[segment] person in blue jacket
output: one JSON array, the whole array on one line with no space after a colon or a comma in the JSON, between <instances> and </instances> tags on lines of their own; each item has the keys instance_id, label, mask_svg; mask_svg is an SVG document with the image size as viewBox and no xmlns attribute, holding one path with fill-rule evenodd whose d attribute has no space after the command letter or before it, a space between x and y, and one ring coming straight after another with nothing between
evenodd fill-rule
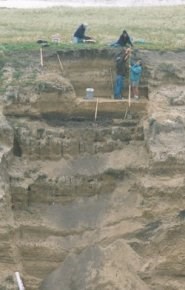
<instances>
[{"instance_id":1,"label":"person in blue jacket","mask_svg":"<svg viewBox=\"0 0 185 290\"><path fill-rule=\"evenodd\" d=\"M87 23L84 23L80 25L75 32L73 36L73 43L79 43L90 42L94 42L92 43L96 42L93 38L85 35L85 32L88 25Z\"/></svg>"},{"instance_id":2,"label":"person in blue jacket","mask_svg":"<svg viewBox=\"0 0 185 290\"><path fill-rule=\"evenodd\" d=\"M131 87L132 93L135 99L139 99L139 85L141 77L142 71L142 64L141 60L138 60L136 63L130 66L130 75Z\"/></svg>"}]
</instances>

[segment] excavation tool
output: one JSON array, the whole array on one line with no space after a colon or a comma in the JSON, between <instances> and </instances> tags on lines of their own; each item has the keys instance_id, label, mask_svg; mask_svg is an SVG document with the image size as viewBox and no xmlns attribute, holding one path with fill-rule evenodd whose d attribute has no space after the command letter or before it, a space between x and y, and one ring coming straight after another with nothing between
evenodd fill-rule
<instances>
[{"instance_id":1,"label":"excavation tool","mask_svg":"<svg viewBox=\"0 0 185 290\"><path fill-rule=\"evenodd\" d=\"M48 47L49 46L48 41L40 39L39 40L38 38L37 43L40 44L40 64L42 68L44 64L43 61L43 47Z\"/></svg>"}]
</instances>

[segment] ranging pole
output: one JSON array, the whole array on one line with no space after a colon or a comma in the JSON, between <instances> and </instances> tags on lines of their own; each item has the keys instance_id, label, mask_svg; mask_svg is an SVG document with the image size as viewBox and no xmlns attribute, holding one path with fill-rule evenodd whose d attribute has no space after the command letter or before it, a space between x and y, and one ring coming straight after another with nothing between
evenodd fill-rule
<instances>
[{"instance_id":1,"label":"ranging pole","mask_svg":"<svg viewBox=\"0 0 185 290\"><path fill-rule=\"evenodd\" d=\"M128 103L130 108L131 104L131 86L130 73L131 59L131 53L129 56L129 91L128 100L129 102Z\"/></svg>"},{"instance_id":2,"label":"ranging pole","mask_svg":"<svg viewBox=\"0 0 185 290\"><path fill-rule=\"evenodd\" d=\"M111 85L112 91L114 94L114 87L113 83L112 70L110 66L110 71Z\"/></svg>"}]
</instances>

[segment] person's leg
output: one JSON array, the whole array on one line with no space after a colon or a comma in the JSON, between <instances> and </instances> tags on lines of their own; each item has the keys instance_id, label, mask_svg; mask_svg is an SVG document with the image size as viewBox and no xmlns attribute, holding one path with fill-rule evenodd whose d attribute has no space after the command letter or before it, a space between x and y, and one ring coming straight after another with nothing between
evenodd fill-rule
<instances>
[{"instance_id":1,"label":"person's leg","mask_svg":"<svg viewBox=\"0 0 185 290\"><path fill-rule=\"evenodd\" d=\"M133 86L133 95L135 98L136 94L136 88L134 84Z\"/></svg>"},{"instance_id":2,"label":"person's leg","mask_svg":"<svg viewBox=\"0 0 185 290\"><path fill-rule=\"evenodd\" d=\"M122 76L122 80L121 93L121 98L123 98L122 93L123 89L124 91L125 83L125 78L126 77Z\"/></svg>"},{"instance_id":3,"label":"person's leg","mask_svg":"<svg viewBox=\"0 0 185 290\"><path fill-rule=\"evenodd\" d=\"M132 90L133 96L136 100L137 99L139 98L138 93L138 82L136 81L132 81Z\"/></svg>"},{"instance_id":4,"label":"person's leg","mask_svg":"<svg viewBox=\"0 0 185 290\"><path fill-rule=\"evenodd\" d=\"M88 36L84 36L85 41L86 40L88 40L92 39L92 38Z\"/></svg>"},{"instance_id":5,"label":"person's leg","mask_svg":"<svg viewBox=\"0 0 185 290\"><path fill-rule=\"evenodd\" d=\"M114 91L114 98L117 99L121 99L122 97L122 92L124 84L124 79L122 75L117 75L115 80Z\"/></svg>"},{"instance_id":6,"label":"person's leg","mask_svg":"<svg viewBox=\"0 0 185 290\"><path fill-rule=\"evenodd\" d=\"M135 90L135 95L138 96L139 99L139 90L138 85L136 85Z\"/></svg>"},{"instance_id":7,"label":"person's leg","mask_svg":"<svg viewBox=\"0 0 185 290\"><path fill-rule=\"evenodd\" d=\"M73 43L77 44L78 43L82 43L83 41L83 39L77 37L73 37Z\"/></svg>"},{"instance_id":8,"label":"person's leg","mask_svg":"<svg viewBox=\"0 0 185 290\"><path fill-rule=\"evenodd\" d=\"M77 37L73 37L73 43L76 43L74 44L78 43L78 38Z\"/></svg>"},{"instance_id":9,"label":"person's leg","mask_svg":"<svg viewBox=\"0 0 185 290\"><path fill-rule=\"evenodd\" d=\"M110 42L109 46L114 47L120 47L120 45L116 42L118 41L115 41L111 43Z\"/></svg>"},{"instance_id":10,"label":"person's leg","mask_svg":"<svg viewBox=\"0 0 185 290\"><path fill-rule=\"evenodd\" d=\"M134 97L135 99L139 99L139 93L138 95L139 90L138 92L138 86L136 84L134 87Z\"/></svg>"}]
</instances>

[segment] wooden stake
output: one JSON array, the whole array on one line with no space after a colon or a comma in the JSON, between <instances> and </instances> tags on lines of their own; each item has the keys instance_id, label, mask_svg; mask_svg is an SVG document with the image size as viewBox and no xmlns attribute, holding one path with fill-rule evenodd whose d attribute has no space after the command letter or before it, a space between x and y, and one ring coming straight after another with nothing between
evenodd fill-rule
<instances>
[{"instance_id":1,"label":"wooden stake","mask_svg":"<svg viewBox=\"0 0 185 290\"><path fill-rule=\"evenodd\" d=\"M40 49L40 64L42 68L43 66L43 55L42 46Z\"/></svg>"},{"instance_id":2,"label":"wooden stake","mask_svg":"<svg viewBox=\"0 0 185 290\"><path fill-rule=\"evenodd\" d=\"M96 104L95 115L95 122L97 117L98 105L99 99L97 98Z\"/></svg>"},{"instance_id":3,"label":"wooden stake","mask_svg":"<svg viewBox=\"0 0 185 290\"><path fill-rule=\"evenodd\" d=\"M131 54L129 57L129 89L128 102L129 108L131 105L131 85L130 74L130 70L131 58Z\"/></svg>"},{"instance_id":4,"label":"wooden stake","mask_svg":"<svg viewBox=\"0 0 185 290\"><path fill-rule=\"evenodd\" d=\"M128 108L127 106L125 114L124 119L127 117L128 110L130 109L131 103L131 89L130 74L130 67L131 59L131 55L129 55L129 85L128 100Z\"/></svg>"},{"instance_id":5,"label":"wooden stake","mask_svg":"<svg viewBox=\"0 0 185 290\"><path fill-rule=\"evenodd\" d=\"M113 80L112 73L112 69L110 67L110 72L111 82L112 92L114 93ZM112 95L113 97L113 94Z\"/></svg>"},{"instance_id":6,"label":"wooden stake","mask_svg":"<svg viewBox=\"0 0 185 290\"><path fill-rule=\"evenodd\" d=\"M59 63L60 67L62 71L63 72L64 72L64 68L62 64L61 60L57 52L57 56Z\"/></svg>"},{"instance_id":7,"label":"wooden stake","mask_svg":"<svg viewBox=\"0 0 185 290\"><path fill-rule=\"evenodd\" d=\"M15 274L18 286L19 290L25 290L22 280L20 276L19 272L15 272Z\"/></svg>"},{"instance_id":8,"label":"wooden stake","mask_svg":"<svg viewBox=\"0 0 185 290\"><path fill-rule=\"evenodd\" d=\"M128 109L128 108L127 106L125 114L124 119L127 117Z\"/></svg>"},{"instance_id":9,"label":"wooden stake","mask_svg":"<svg viewBox=\"0 0 185 290\"><path fill-rule=\"evenodd\" d=\"M131 85L129 83L129 98L128 96L129 104L129 108L131 105Z\"/></svg>"}]
</instances>

